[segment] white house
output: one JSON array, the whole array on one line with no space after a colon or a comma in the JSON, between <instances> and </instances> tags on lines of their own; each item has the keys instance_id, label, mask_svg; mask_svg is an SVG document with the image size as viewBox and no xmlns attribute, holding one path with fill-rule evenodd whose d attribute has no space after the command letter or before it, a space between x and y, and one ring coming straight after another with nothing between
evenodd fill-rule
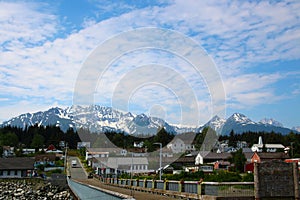
<instances>
[{"instance_id":1,"label":"white house","mask_svg":"<svg viewBox=\"0 0 300 200\"><path fill-rule=\"evenodd\" d=\"M148 164L149 166L148 159L145 157L109 157L107 158L96 158L97 162L98 163L93 165L96 169L99 175L102 174L112 174L117 172L118 171L123 171L129 173L133 172L134 173L141 173L148 172Z\"/></svg>"},{"instance_id":2,"label":"white house","mask_svg":"<svg viewBox=\"0 0 300 200\"><path fill-rule=\"evenodd\" d=\"M195 146L193 142L195 137L195 133L191 132L186 132L188 133L177 134L172 141L168 144L167 143L167 148L172 150L172 152L176 154L177 153L182 153L195 151Z\"/></svg>"},{"instance_id":3,"label":"white house","mask_svg":"<svg viewBox=\"0 0 300 200\"><path fill-rule=\"evenodd\" d=\"M103 158L111 156L109 155L118 156L126 156L128 152L127 151L126 149L114 148L87 148L85 159L87 160L91 158Z\"/></svg>"}]
</instances>

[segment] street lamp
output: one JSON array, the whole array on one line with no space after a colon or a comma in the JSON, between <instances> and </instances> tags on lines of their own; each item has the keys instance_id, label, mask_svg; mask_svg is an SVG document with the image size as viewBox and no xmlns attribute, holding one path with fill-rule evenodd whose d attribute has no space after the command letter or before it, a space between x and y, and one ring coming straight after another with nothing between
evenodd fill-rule
<instances>
[{"instance_id":1,"label":"street lamp","mask_svg":"<svg viewBox=\"0 0 300 200\"><path fill-rule=\"evenodd\" d=\"M64 170L66 173L67 175L67 152L68 144L66 141L65 146L65 156L64 160L65 158L64 163Z\"/></svg>"},{"instance_id":2,"label":"street lamp","mask_svg":"<svg viewBox=\"0 0 300 200\"><path fill-rule=\"evenodd\" d=\"M160 145L160 165L159 169L160 167L160 172L159 177L160 175L160 179L161 181L162 171L162 143L154 143L152 144L156 144Z\"/></svg>"}]
</instances>

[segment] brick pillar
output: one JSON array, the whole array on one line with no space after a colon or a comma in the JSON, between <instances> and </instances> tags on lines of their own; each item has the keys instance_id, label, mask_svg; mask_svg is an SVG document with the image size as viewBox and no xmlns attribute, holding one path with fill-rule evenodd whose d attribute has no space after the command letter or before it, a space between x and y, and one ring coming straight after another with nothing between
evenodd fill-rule
<instances>
[{"instance_id":1,"label":"brick pillar","mask_svg":"<svg viewBox=\"0 0 300 200\"><path fill-rule=\"evenodd\" d=\"M298 200L300 199L299 194L299 178L298 167L298 163L293 163L293 171L294 185L294 189L295 199Z\"/></svg>"},{"instance_id":2,"label":"brick pillar","mask_svg":"<svg viewBox=\"0 0 300 200\"><path fill-rule=\"evenodd\" d=\"M255 162L254 165L254 192L255 200L260 200L260 194L259 183L258 170L258 166L259 164Z\"/></svg>"}]
</instances>

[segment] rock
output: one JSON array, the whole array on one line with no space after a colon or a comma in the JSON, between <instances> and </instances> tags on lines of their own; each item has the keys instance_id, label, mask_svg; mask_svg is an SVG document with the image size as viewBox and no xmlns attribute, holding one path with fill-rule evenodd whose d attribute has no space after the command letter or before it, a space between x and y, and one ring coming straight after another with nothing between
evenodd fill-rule
<instances>
[{"instance_id":1,"label":"rock","mask_svg":"<svg viewBox=\"0 0 300 200\"><path fill-rule=\"evenodd\" d=\"M69 199L73 199L69 191L65 190L67 189L60 188L57 186L51 185L51 183L44 184L44 182L40 182L35 179L30 180L26 179L27 180L9 180L1 181L0 184L0 200L5 200L9 199L16 200L21 200L34 199L38 200L57 199L63 199L65 200Z\"/></svg>"}]
</instances>

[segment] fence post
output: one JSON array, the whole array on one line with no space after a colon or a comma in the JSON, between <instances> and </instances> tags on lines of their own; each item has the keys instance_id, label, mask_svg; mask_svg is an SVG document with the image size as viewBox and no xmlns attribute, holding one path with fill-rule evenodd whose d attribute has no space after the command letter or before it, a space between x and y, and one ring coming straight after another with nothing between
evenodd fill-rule
<instances>
[{"instance_id":1,"label":"fence post","mask_svg":"<svg viewBox=\"0 0 300 200\"><path fill-rule=\"evenodd\" d=\"M203 181L201 178L200 181L197 182L197 194L202 195L202 187Z\"/></svg>"},{"instance_id":2,"label":"fence post","mask_svg":"<svg viewBox=\"0 0 300 200\"><path fill-rule=\"evenodd\" d=\"M156 180L152 180L152 189L156 189Z\"/></svg>"},{"instance_id":3,"label":"fence post","mask_svg":"<svg viewBox=\"0 0 300 200\"><path fill-rule=\"evenodd\" d=\"M168 185L166 184L168 184L168 180L164 179L164 185L163 190L167 190L168 189Z\"/></svg>"},{"instance_id":4,"label":"fence post","mask_svg":"<svg viewBox=\"0 0 300 200\"><path fill-rule=\"evenodd\" d=\"M183 192L183 190L184 180L180 180L182 181L178 181L179 187L178 185L178 189L179 191L177 192Z\"/></svg>"}]
</instances>

